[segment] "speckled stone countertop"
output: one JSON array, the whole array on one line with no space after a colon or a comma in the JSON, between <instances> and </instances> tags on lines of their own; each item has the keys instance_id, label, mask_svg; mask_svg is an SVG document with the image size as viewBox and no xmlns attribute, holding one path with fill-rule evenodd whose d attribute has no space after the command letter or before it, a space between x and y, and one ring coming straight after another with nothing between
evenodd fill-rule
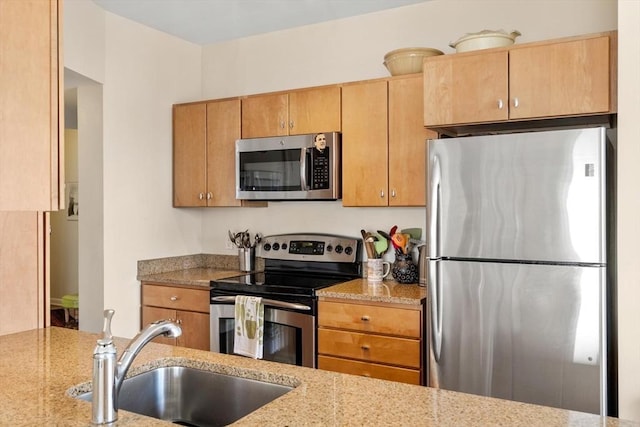
<instances>
[{"instance_id":1,"label":"speckled stone countertop","mask_svg":"<svg viewBox=\"0 0 640 427\"><path fill-rule=\"evenodd\" d=\"M369 301L415 305L420 305L427 295L426 288L415 284L402 284L392 280L375 283L370 282L365 279L356 279L322 289L317 291L317 295L321 298L334 298L364 301Z\"/></svg>"},{"instance_id":2,"label":"speckled stone countertop","mask_svg":"<svg viewBox=\"0 0 640 427\"><path fill-rule=\"evenodd\" d=\"M137 280L147 282L170 285L184 285L192 287L210 287L210 281L243 274L239 269L238 256L202 254L189 255L138 261L137 272ZM256 269L262 269L264 262L260 259L256 259Z\"/></svg>"},{"instance_id":3,"label":"speckled stone countertop","mask_svg":"<svg viewBox=\"0 0 640 427\"><path fill-rule=\"evenodd\" d=\"M434 389L430 388L336 373L234 356L150 343L140 353L134 362L130 376L158 366L176 365L187 366L296 386L293 390L234 423L238 426L440 426L636 426L640 424L588 414ZM0 411L0 425L43 426L90 426L91 403L74 398L70 395L88 389L92 367L92 353L98 335L67 329L53 327L8 335L0 336ZM152 426L171 425L166 422L120 410L119 419L114 425L131 426ZM115 339L120 354L128 340ZM210 409L216 410L214 400Z\"/></svg>"}]
</instances>

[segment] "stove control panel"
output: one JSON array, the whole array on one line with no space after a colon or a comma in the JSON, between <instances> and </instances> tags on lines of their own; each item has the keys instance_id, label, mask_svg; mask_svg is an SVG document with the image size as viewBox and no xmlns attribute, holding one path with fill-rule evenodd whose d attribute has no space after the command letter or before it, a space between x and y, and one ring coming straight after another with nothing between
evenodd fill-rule
<instances>
[{"instance_id":1,"label":"stove control panel","mask_svg":"<svg viewBox=\"0 0 640 427\"><path fill-rule=\"evenodd\" d=\"M292 260L327 262L357 262L361 246L361 239L344 236L321 234L305 233L307 234L288 234L265 236L257 249L256 255L260 257L269 259Z\"/></svg>"}]
</instances>

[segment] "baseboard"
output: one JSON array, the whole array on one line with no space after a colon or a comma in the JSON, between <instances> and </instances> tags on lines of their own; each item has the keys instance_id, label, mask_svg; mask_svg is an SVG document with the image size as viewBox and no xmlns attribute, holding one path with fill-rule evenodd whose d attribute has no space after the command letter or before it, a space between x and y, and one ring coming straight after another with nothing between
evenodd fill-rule
<instances>
[{"instance_id":1,"label":"baseboard","mask_svg":"<svg viewBox=\"0 0 640 427\"><path fill-rule=\"evenodd\" d=\"M62 302L62 298L50 298L50 307L53 308L63 308Z\"/></svg>"}]
</instances>

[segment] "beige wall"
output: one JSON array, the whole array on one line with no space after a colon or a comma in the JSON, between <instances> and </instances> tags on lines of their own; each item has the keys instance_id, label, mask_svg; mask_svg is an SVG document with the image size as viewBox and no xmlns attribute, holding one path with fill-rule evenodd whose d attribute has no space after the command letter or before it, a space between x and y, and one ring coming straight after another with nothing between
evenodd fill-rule
<instances>
[{"instance_id":1,"label":"beige wall","mask_svg":"<svg viewBox=\"0 0 640 427\"><path fill-rule=\"evenodd\" d=\"M640 389L638 382L640 371L640 264L639 260L640 224L640 171L638 167L640 163L640 66L640 2L633 0L618 0L619 34L619 65L618 164L618 309L619 367L620 417L640 421Z\"/></svg>"}]
</instances>

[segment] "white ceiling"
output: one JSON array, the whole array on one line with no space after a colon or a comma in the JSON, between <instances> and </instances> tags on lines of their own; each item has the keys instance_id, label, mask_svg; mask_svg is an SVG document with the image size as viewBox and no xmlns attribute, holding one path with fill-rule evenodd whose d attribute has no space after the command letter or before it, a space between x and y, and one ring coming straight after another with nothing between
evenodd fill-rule
<instances>
[{"instance_id":1,"label":"white ceiling","mask_svg":"<svg viewBox=\"0 0 640 427\"><path fill-rule=\"evenodd\" d=\"M92 0L107 11L200 45L219 42L327 21L359 15L421 2L426 0Z\"/></svg>"}]
</instances>

